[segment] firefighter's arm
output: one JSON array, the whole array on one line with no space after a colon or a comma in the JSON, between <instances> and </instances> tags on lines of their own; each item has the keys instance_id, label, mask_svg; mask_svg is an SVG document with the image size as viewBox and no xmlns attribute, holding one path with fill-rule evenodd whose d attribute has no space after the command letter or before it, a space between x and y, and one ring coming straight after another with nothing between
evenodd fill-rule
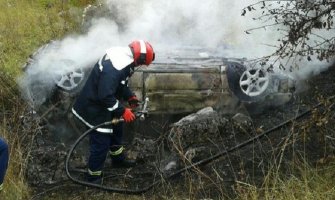
<instances>
[{"instance_id":1,"label":"firefighter's arm","mask_svg":"<svg viewBox=\"0 0 335 200\"><path fill-rule=\"evenodd\" d=\"M98 91L98 98L105 108L111 112L113 117L117 117L117 118L121 117L125 110L124 106L119 101L115 96L117 88L119 84L119 77L117 73L112 73L112 71L110 70L103 70L100 75L97 91Z\"/></svg>"},{"instance_id":2,"label":"firefighter's arm","mask_svg":"<svg viewBox=\"0 0 335 200\"><path fill-rule=\"evenodd\" d=\"M118 73L113 73L110 71L102 71L100 77L99 81L98 94L100 100L111 113L112 114L112 118L118 118L122 117L123 118L125 122L130 122L134 120L135 116L132 111L128 108L124 108L124 106L116 99L115 95L120 82L119 78Z\"/></svg>"},{"instance_id":3,"label":"firefighter's arm","mask_svg":"<svg viewBox=\"0 0 335 200\"><path fill-rule=\"evenodd\" d=\"M122 91L123 89L122 95L123 93L123 99L127 101L130 107L133 109L139 106L139 102L140 102L136 96L130 89L128 86L128 82L127 80L123 86L122 84Z\"/></svg>"}]
</instances>

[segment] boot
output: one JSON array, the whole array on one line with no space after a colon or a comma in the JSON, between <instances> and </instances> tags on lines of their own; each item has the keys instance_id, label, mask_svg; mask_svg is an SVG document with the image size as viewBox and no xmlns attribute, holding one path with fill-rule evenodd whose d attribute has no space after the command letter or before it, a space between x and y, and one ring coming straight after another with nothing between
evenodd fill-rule
<instances>
[{"instance_id":1,"label":"boot","mask_svg":"<svg viewBox=\"0 0 335 200\"><path fill-rule=\"evenodd\" d=\"M121 160L119 160L113 159L112 162L112 167L115 168L130 168L136 166L136 161L131 159L125 158Z\"/></svg>"},{"instance_id":2,"label":"boot","mask_svg":"<svg viewBox=\"0 0 335 200\"><path fill-rule=\"evenodd\" d=\"M136 161L132 159L127 158L127 156L125 152L123 151L124 149L122 146L120 149L115 152L110 152L111 158L112 167L115 168L130 168L135 166L136 165Z\"/></svg>"},{"instance_id":3,"label":"boot","mask_svg":"<svg viewBox=\"0 0 335 200\"><path fill-rule=\"evenodd\" d=\"M87 182L92 183L90 184L102 185L102 176L93 175L87 174Z\"/></svg>"}]
</instances>

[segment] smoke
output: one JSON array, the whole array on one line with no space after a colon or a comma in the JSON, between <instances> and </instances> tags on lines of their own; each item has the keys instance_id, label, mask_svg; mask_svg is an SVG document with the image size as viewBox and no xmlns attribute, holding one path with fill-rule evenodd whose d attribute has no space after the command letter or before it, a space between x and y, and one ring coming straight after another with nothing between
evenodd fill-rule
<instances>
[{"instance_id":1,"label":"smoke","mask_svg":"<svg viewBox=\"0 0 335 200\"><path fill-rule=\"evenodd\" d=\"M138 2L131 0L126 0L121 2L116 0L107 0L107 4L110 10L117 13L117 18L124 27L125 31L122 34L123 38L131 39L136 38L145 38L151 41L158 50L168 51L174 47L197 46L210 49L220 49L229 56L240 57L247 57L262 56L269 51L269 47L264 45L267 41L273 43L274 32L268 32L260 31L256 34L248 35L243 30L257 26L259 22L252 20L252 17L245 17L241 16L242 9L253 2L252 0L246 1L210 0L206 1L196 0L191 1L181 0L173 0L165 1L149 0Z\"/></svg>"},{"instance_id":2,"label":"smoke","mask_svg":"<svg viewBox=\"0 0 335 200\"><path fill-rule=\"evenodd\" d=\"M181 53L175 49L182 48L189 49L200 48L223 57L256 58L273 53L276 40L281 35L276 29L258 30L248 35L244 31L251 28L261 26L260 22L252 19L257 12L250 13L246 16L241 16L242 9L257 1L251 0L240 1L222 0L190 0L146 0L142 1L128 0L105 0L101 7L92 7L86 11L82 26L86 28L84 34L67 36L62 40L51 43L39 52L35 57L34 62L27 67L25 74L19 81L25 97L37 106L42 104L52 92L55 86L55 79L78 68L89 68L103 55L106 49L112 46L126 45L135 39L145 39L152 43L157 55L156 59L157 63L167 55L173 53ZM300 76L309 73L304 71Z\"/></svg>"}]
</instances>

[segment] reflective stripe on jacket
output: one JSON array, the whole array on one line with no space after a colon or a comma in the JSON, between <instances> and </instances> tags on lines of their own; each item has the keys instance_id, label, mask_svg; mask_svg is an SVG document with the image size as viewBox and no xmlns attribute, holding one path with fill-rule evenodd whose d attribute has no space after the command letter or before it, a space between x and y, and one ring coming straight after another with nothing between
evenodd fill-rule
<instances>
[{"instance_id":1,"label":"reflective stripe on jacket","mask_svg":"<svg viewBox=\"0 0 335 200\"><path fill-rule=\"evenodd\" d=\"M133 62L126 66L114 68L113 64L113 60L109 59L109 56L106 54L95 64L83 88L75 102L72 111L74 114L90 128L97 125L110 120L121 117L124 111L124 108L121 102L121 100L130 98L133 94L128 87L128 80L134 67L134 63ZM108 133L112 132L111 127L101 127L96 131Z\"/></svg>"}]
</instances>

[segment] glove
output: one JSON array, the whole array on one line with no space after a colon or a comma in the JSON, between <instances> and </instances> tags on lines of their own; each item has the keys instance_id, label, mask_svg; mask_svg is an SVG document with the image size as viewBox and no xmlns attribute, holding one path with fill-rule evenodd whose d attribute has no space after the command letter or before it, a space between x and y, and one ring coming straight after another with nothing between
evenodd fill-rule
<instances>
[{"instance_id":1,"label":"glove","mask_svg":"<svg viewBox=\"0 0 335 200\"><path fill-rule=\"evenodd\" d=\"M132 121L135 120L135 116L133 112L132 113L131 109L127 108L126 107L122 116L125 122L127 122L127 123Z\"/></svg>"},{"instance_id":2,"label":"glove","mask_svg":"<svg viewBox=\"0 0 335 200\"><path fill-rule=\"evenodd\" d=\"M128 99L128 103L131 108L133 109L139 106L139 101L135 95L133 96Z\"/></svg>"}]
</instances>

